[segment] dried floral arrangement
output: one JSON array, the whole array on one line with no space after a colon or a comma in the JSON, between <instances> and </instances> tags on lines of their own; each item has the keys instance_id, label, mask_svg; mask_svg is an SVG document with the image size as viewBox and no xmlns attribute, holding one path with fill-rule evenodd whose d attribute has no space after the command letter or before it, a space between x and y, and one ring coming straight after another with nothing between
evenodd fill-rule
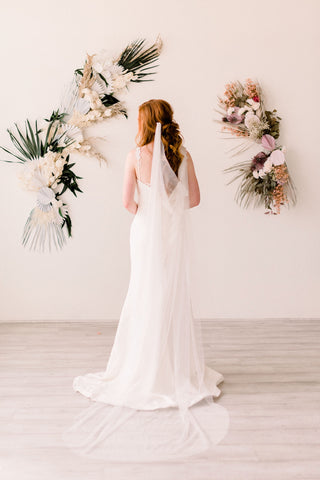
<instances>
[{"instance_id":1,"label":"dried floral arrangement","mask_svg":"<svg viewBox=\"0 0 320 480\"><path fill-rule=\"evenodd\" d=\"M240 182L236 191L235 199L238 203L246 208L251 204L255 207L264 205L266 214L279 214L281 205L295 205L297 199L295 186L289 172L285 157L285 146L276 146L276 140L279 136L280 118L277 114L277 109L265 110L261 87L258 81L248 78L243 85L240 81L228 83L225 88L224 97L218 96L218 109L214 109L221 115L221 119L215 121L222 125L221 132L229 138L243 139L241 144L236 146L235 151L231 156L238 154L246 150L254 144L261 144L264 149L255 155L251 160L240 162L224 170L224 172L236 172L236 176L227 184L229 184L240 178Z\"/></svg>"},{"instance_id":2,"label":"dried floral arrangement","mask_svg":"<svg viewBox=\"0 0 320 480\"><path fill-rule=\"evenodd\" d=\"M79 153L93 157L102 162L106 162L105 157L94 148L92 140L99 137L85 137L85 129L100 121L120 115L127 117L127 111L121 99L132 82L152 81L151 77L155 72L151 70L158 66L154 64L160 55L162 44L159 36L155 43L147 48L145 39L139 39L129 44L117 58L112 58L105 49L98 54L88 55L83 67L75 70L72 81L66 89L58 109L53 111L49 119L43 119L40 126L36 120L33 126L27 118L24 130L15 123L16 133L7 128L14 149L13 151L4 146L0 148L15 159L0 159L0 161L23 164L18 173L22 188L37 193L36 204L30 213L23 229L22 242L24 246L29 245L30 250L44 251L47 246L50 252L52 243L59 251L66 242L65 229L70 238L72 235L72 223L68 206L62 196L67 189L75 196L82 191L77 183L80 178L74 171L75 162L70 163L70 154Z\"/></svg>"}]
</instances>

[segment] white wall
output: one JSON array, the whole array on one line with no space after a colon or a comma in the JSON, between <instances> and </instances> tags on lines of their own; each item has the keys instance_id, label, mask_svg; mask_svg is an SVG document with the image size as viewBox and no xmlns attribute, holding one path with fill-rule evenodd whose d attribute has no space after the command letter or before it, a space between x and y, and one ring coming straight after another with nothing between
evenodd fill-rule
<instances>
[{"instance_id":1,"label":"white wall","mask_svg":"<svg viewBox=\"0 0 320 480\"><path fill-rule=\"evenodd\" d=\"M194 310L197 317L214 318L318 317L320 312L319 277L319 149L318 142L319 28L320 3L315 0L296 1L218 0L152 2L144 0L114 2L73 0L49 2L34 0L27 2L20 1L2 3L0 36L2 73L1 87L0 144L10 146L7 128L25 120L46 117L58 106L63 86L72 78L73 70L83 64L86 55L108 47L117 55L129 41L143 36L152 42L159 32L165 42L155 82L133 85L127 99L130 120L116 119L96 127L93 133L106 136L107 142L100 145L109 159L108 165L100 167L94 159L76 156L78 174L84 177L80 185L84 192L76 198L68 196L73 222L73 237L62 251L49 254L32 253L21 246L20 239L24 223L35 201L35 195L20 189L14 165L0 162L1 227L1 320L6 321L45 320L118 320L127 290L130 272L129 255L129 230L133 216L123 208L121 200L123 171L126 154L134 145L138 105L149 98L163 98L171 102L185 138L185 143L193 157L201 191L201 204L191 212L197 251L195 267L197 279L194 295ZM244 81L247 77L258 78L264 89L268 108L277 108L282 119L280 142L287 146L287 161L298 190L298 205L278 216L265 216L262 210L243 210L233 200L236 184L225 186L230 177L222 173L223 168L254 154L255 150L231 160L225 153L230 141L220 139L218 124L214 123L217 93L223 95L225 83L237 79Z\"/></svg>"}]
</instances>

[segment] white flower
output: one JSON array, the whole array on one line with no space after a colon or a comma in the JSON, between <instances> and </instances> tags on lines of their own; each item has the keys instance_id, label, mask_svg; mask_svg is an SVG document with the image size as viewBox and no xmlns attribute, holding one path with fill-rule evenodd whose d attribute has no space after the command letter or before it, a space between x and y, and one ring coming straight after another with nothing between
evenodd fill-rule
<instances>
[{"instance_id":1,"label":"white flower","mask_svg":"<svg viewBox=\"0 0 320 480\"><path fill-rule=\"evenodd\" d=\"M38 161L36 160L25 162L24 166L19 171L18 169L17 175L20 182L22 188L26 190L33 191L38 191L42 187L46 185L47 181L46 176L42 170L33 168L29 168L29 164Z\"/></svg>"},{"instance_id":2,"label":"white flower","mask_svg":"<svg viewBox=\"0 0 320 480\"><path fill-rule=\"evenodd\" d=\"M110 117L112 114L112 110L109 108L108 108L103 112L103 116L106 117Z\"/></svg>"},{"instance_id":3,"label":"white flower","mask_svg":"<svg viewBox=\"0 0 320 480\"><path fill-rule=\"evenodd\" d=\"M250 130L255 127L256 127L260 124L260 120L254 113L250 112L249 112L245 115L245 119L244 122L249 131Z\"/></svg>"},{"instance_id":4,"label":"white flower","mask_svg":"<svg viewBox=\"0 0 320 480\"><path fill-rule=\"evenodd\" d=\"M260 102L256 102L252 99L248 99L247 101L253 110L257 110L260 106Z\"/></svg>"},{"instance_id":5,"label":"white flower","mask_svg":"<svg viewBox=\"0 0 320 480\"><path fill-rule=\"evenodd\" d=\"M87 115L87 117L86 115L87 120L91 121L95 121L96 120L100 117L101 117L101 111L97 110L91 110Z\"/></svg>"},{"instance_id":6,"label":"white flower","mask_svg":"<svg viewBox=\"0 0 320 480\"><path fill-rule=\"evenodd\" d=\"M128 83L127 79L125 75L117 75L113 80L113 87L114 91L118 91L121 90L126 87L127 83Z\"/></svg>"},{"instance_id":7,"label":"white flower","mask_svg":"<svg viewBox=\"0 0 320 480\"><path fill-rule=\"evenodd\" d=\"M32 213L30 225L36 227L41 225L46 226L53 223L59 226L61 226L63 219L59 213L58 209L54 206L53 206L47 211L42 210L42 209L37 206L33 209Z\"/></svg>"},{"instance_id":8,"label":"white flower","mask_svg":"<svg viewBox=\"0 0 320 480\"><path fill-rule=\"evenodd\" d=\"M102 49L98 54L95 54L92 60L92 67L95 71L99 73L103 73L104 70L108 69L109 66L112 65L112 61L110 57L110 55L106 49Z\"/></svg>"},{"instance_id":9,"label":"white flower","mask_svg":"<svg viewBox=\"0 0 320 480\"><path fill-rule=\"evenodd\" d=\"M33 191L37 191L44 186L51 187L57 178L61 176L66 160L60 153L56 152L48 151L44 156L33 160L28 160L24 165L22 169L18 172L18 176L24 188Z\"/></svg>"},{"instance_id":10,"label":"white flower","mask_svg":"<svg viewBox=\"0 0 320 480\"><path fill-rule=\"evenodd\" d=\"M260 177L261 178L265 176L266 175L266 171L265 173L263 167L262 169L256 170L255 169L252 173L253 175L257 180Z\"/></svg>"},{"instance_id":11,"label":"white flower","mask_svg":"<svg viewBox=\"0 0 320 480\"><path fill-rule=\"evenodd\" d=\"M92 67L97 73L101 73L103 70L104 66L102 62L97 61L93 61Z\"/></svg>"},{"instance_id":12,"label":"white flower","mask_svg":"<svg viewBox=\"0 0 320 480\"><path fill-rule=\"evenodd\" d=\"M243 107L239 108L239 109L237 113L239 116L241 115L248 110L250 109L246 107Z\"/></svg>"},{"instance_id":13,"label":"white flower","mask_svg":"<svg viewBox=\"0 0 320 480\"><path fill-rule=\"evenodd\" d=\"M269 173L272 169L272 162L269 157L265 162L263 166L263 169L264 173Z\"/></svg>"},{"instance_id":14,"label":"white flower","mask_svg":"<svg viewBox=\"0 0 320 480\"><path fill-rule=\"evenodd\" d=\"M90 104L90 106L92 110L98 108L99 108L103 105L99 97L99 94L95 91L88 88L84 88L82 91L84 94L84 99L88 100Z\"/></svg>"},{"instance_id":15,"label":"white flower","mask_svg":"<svg viewBox=\"0 0 320 480\"><path fill-rule=\"evenodd\" d=\"M233 113L234 109L234 107L229 107L227 110L227 115L231 115Z\"/></svg>"},{"instance_id":16,"label":"white flower","mask_svg":"<svg viewBox=\"0 0 320 480\"><path fill-rule=\"evenodd\" d=\"M261 137L261 135L264 129L269 127L268 123L264 121L260 121L262 120L255 114L251 112L246 113L244 123L248 129L250 136L253 140L256 140Z\"/></svg>"},{"instance_id":17,"label":"white flower","mask_svg":"<svg viewBox=\"0 0 320 480\"><path fill-rule=\"evenodd\" d=\"M99 85L101 85L101 89L103 86L103 92L109 94L116 94L121 93L132 80L137 77L131 72L125 72L124 68L113 61L109 60L108 62L105 61L103 65L103 69L99 68L99 72L103 75L107 82L108 86L101 84L102 79L98 80ZM99 86L94 88L101 94L101 90Z\"/></svg>"},{"instance_id":18,"label":"white flower","mask_svg":"<svg viewBox=\"0 0 320 480\"><path fill-rule=\"evenodd\" d=\"M55 164L58 169L60 169L62 166L63 168L64 162L61 158L57 160Z\"/></svg>"}]
</instances>

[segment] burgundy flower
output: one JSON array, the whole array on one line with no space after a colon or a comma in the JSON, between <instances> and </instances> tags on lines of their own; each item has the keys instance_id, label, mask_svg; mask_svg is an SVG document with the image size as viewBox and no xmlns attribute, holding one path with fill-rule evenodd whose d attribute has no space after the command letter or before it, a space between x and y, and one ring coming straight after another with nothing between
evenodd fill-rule
<instances>
[{"instance_id":1,"label":"burgundy flower","mask_svg":"<svg viewBox=\"0 0 320 480\"><path fill-rule=\"evenodd\" d=\"M257 102L261 101L259 100L259 96L255 95L252 99L256 102Z\"/></svg>"}]
</instances>

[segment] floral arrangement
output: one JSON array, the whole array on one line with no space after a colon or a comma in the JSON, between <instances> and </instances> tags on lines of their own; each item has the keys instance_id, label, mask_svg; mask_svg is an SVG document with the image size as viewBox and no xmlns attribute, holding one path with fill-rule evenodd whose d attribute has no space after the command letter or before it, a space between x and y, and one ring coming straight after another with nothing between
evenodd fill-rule
<instances>
[{"instance_id":1,"label":"floral arrangement","mask_svg":"<svg viewBox=\"0 0 320 480\"><path fill-rule=\"evenodd\" d=\"M294 205L296 201L296 189L289 173L285 157L285 146L276 146L276 140L279 136L279 130L281 117L278 117L276 108L271 111L265 109L261 87L258 82L253 82L249 77L243 85L239 80L228 84L223 97L218 96L219 110L215 110L221 115L221 120L214 120L222 125L221 131L230 136L226 138L241 138L243 141L232 156L242 152L255 144L261 144L264 149L255 155L251 160L238 163L223 170L227 172L235 172L238 174L227 184L229 184L241 177L240 183L236 192L235 198L238 203L246 208L250 203L255 206L264 205L266 214L279 214L281 205Z\"/></svg>"},{"instance_id":2,"label":"floral arrangement","mask_svg":"<svg viewBox=\"0 0 320 480\"><path fill-rule=\"evenodd\" d=\"M68 206L62 195L68 190L75 196L82 191L78 184L78 179L83 178L76 175L73 168L76 164L70 162L70 155L76 153L92 156L101 162L106 161L105 157L94 148L92 141L95 137L85 137L85 129L98 122L123 114L127 119L127 112L121 97L126 93L131 82L151 81L150 76L155 72L149 71L158 66L153 63L158 59L162 45L160 37L149 47L145 47L145 40L137 40L129 44L117 58L112 58L104 49L99 54L88 55L83 67L75 70L72 81L66 89L59 108L51 114L50 118L43 120L39 127L37 120L33 125L26 119L24 131L15 122L16 132L7 129L15 150L12 151L5 147L0 148L15 159L1 161L23 164L18 174L22 187L27 190L37 192L36 204L30 213L25 224L22 236L22 245L29 245L30 249L44 251L47 245L50 251L53 243L58 250L66 243L65 228L69 237L72 237L72 223Z\"/></svg>"}]
</instances>

